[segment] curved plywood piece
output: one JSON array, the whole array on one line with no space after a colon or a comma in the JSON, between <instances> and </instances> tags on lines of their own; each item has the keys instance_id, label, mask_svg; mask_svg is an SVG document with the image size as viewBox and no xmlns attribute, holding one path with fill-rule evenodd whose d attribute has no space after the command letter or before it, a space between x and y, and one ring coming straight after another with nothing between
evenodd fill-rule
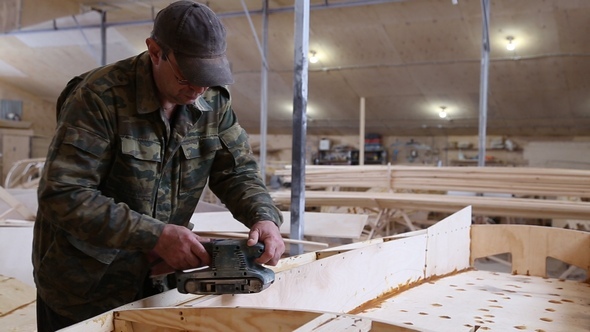
<instances>
[{"instance_id":1,"label":"curved plywood piece","mask_svg":"<svg viewBox=\"0 0 590 332\"><path fill-rule=\"evenodd\" d=\"M514 274L522 274L535 276L546 277L546 257L552 257L590 272L590 233L581 231L538 226L516 225L471 225L471 264L478 258L490 256L508 252L512 253L512 270Z\"/></svg>"}]
</instances>

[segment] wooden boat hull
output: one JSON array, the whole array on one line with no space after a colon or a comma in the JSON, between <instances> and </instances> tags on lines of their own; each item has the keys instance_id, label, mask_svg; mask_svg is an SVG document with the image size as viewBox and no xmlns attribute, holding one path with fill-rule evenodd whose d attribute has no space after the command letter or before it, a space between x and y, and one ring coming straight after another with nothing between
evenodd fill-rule
<instances>
[{"instance_id":1,"label":"wooden boat hull","mask_svg":"<svg viewBox=\"0 0 590 332\"><path fill-rule=\"evenodd\" d=\"M425 230L341 246L283 259L275 269L276 282L262 293L213 296L182 295L173 290L157 296L133 303L63 330L92 332L105 331L257 331L265 330L284 331L336 330L377 331L455 331L490 330L587 331L590 323L590 285L586 282L548 278L546 274L546 257L553 257L590 271L590 233L544 227L517 225L471 225L471 210L469 206ZM513 254L511 273L504 273L474 270L474 259L506 252Z\"/></svg>"}]
</instances>

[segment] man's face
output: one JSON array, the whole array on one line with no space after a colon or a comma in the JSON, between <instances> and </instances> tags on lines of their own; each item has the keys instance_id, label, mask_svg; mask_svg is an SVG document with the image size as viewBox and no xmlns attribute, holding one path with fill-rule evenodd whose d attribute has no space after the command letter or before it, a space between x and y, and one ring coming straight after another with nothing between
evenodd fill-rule
<instances>
[{"instance_id":1,"label":"man's face","mask_svg":"<svg viewBox=\"0 0 590 332\"><path fill-rule=\"evenodd\" d=\"M171 101L181 105L194 103L195 100L201 95L207 91L208 87L203 87L191 85L182 75L179 69L175 58L173 52L170 52L166 58L166 59L161 58L163 62L167 62L168 64L169 75L167 75L169 81L166 85L169 91Z\"/></svg>"}]
</instances>

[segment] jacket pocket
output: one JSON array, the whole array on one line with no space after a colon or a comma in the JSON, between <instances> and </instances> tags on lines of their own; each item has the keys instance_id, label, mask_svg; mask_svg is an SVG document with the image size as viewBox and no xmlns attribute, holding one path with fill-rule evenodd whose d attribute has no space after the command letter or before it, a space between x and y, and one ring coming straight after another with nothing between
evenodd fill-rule
<instances>
[{"instance_id":1,"label":"jacket pocket","mask_svg":"<svg viewBox=\"0 0 590 332\"><path fill-rule=\"evenodd\" d=\"M206 183L216 152L223 148L218 136L210 136L184 142L181 144L184 157L181 162L181 179L180 192L185 193L203 189Z\"/></svg>"},{"instance_id":2,"label":"jacket pocket","mask_svg":"<svg viewBox=\"0 0 590 332\"><path fill-rule=\"evenodd\" d=\"M108 147L108 141L97 135L82 129L73 127L68 127L65 134L63 139L63 143L66 144L71 145L88 153L96 157L100 157Z\"/></svg>"},{"instance_id":3,"label":"jacket pocket","mask_svg":"<svg viewBox=\"0 0 590 332\"><path fill-rule=\"evenodd\" d=\"M253 161L253 159L251 147L248 141L248 136L245 130L239 125L235 125L224 131L219 134L220 138L223 143L228 149L232 155L235 163L236 169L240 170L241 169Z\"/></svg>"},{"instance_id":4,"label":"jacket pocket","mask_svg":"<svg viewBox=\"0 0 590 332\"><path fill-rule=\"evenodd\" d=\"M156 141L145 140L141 140L131 137L121 137L121 150L122 154L130 156L140 160L149 161L160 162L162 158L161 155L161 146L160 142Z\"/></svg>"},{"instance_id":5,"label":"jacket pocket","mask_svg":"<svg viewBox=\"0 0 590 332\"><path fill-rule=\"evenodd\" d=\"M160 141L141 140L131 137L120 137L121 142L120 153L116 157L111 168L111 172L108 183L106 183L107 192L118 201L118 196L124 200L130 197L140 200L148 200L147 204L151 204L149 201L152 196L154 190L154 186L159 176L159 169L162 159L162 151ZM149 213L150 210L140 209L140 213ZM137 205L129 204L134 209L140 208Z\"/></svg>"},{"instance_id":6,"label":"jacket pocket","mask_svg":"<svg viewBox=\"0 0 590 332\"><path fill-rule=\"evenodd\" d=\"M68 234L66 237L68 241L76 248L87 255L106 265L111 264L119 252L119 249L114 249L102 248L94 246L73 236Z\"/></svg>"},{"instance_id":7,"label":"jacket pocket","mask_svg":"<svg viewBox=\"0 0 590 332\"><path fill-rule=\"evenodd\" d=\"M99 254L99 248L80 245L81 240L72 240L72 236L58 236L45 255L42 260L37 273L39 279L46 288L50 287L60 291L64 294L64 299L73 296L76 298L87 298L91 297L111 264L115 259L118 253L113 251L105 254ZM53 299L57 302L61 299Z\"/></svg>"}]
</instances>

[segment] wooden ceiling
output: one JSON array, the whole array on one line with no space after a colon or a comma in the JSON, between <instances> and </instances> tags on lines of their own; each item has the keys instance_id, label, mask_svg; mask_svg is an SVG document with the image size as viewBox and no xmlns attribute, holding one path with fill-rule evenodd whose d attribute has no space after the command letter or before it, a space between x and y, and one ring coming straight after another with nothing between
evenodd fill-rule
<instances>
[{"instance_id":1,"label":"wooden ceiling","mask_svg":"<svg viewBox=\"0 0 590 332\"><path fill-rule=\"evenodd\" d=\"M358 135L360 99L365 97L366 113L366 132L387 135L477 135L479 124L482 29L482 0L396 0L392 1L350 0L311 0L309 48L317 52L320 62L309 65L307 122L308 133L322 135ZM491 135L548 136L590 134L590 44L586 34L590 32L590 0L490 0L490 59L489 63L487 133ZM53 101L70 77L101 64L100 9L106 13L107 30L106 61L110 63L145 50L145 38L150 34L153 14L167 5L170 1L148 0L3 0L0 7L0 84L11 85ZM263 22L261 14L263 0L218 0L207 2L221 17L228 31L228 54L236 82L231 87L235 109L243 126L251 133L260 132L261 56L249 20L261 41ZM294 50L294 1L269 0L268 43L268 134L291 134L292 122ZM516 51L507 51L507 36L515 37ZM448 119L441 119L438 115L441 106L447 107ZM249 8L247 16L241 4Z\"/></svg>"}]
</instances>

